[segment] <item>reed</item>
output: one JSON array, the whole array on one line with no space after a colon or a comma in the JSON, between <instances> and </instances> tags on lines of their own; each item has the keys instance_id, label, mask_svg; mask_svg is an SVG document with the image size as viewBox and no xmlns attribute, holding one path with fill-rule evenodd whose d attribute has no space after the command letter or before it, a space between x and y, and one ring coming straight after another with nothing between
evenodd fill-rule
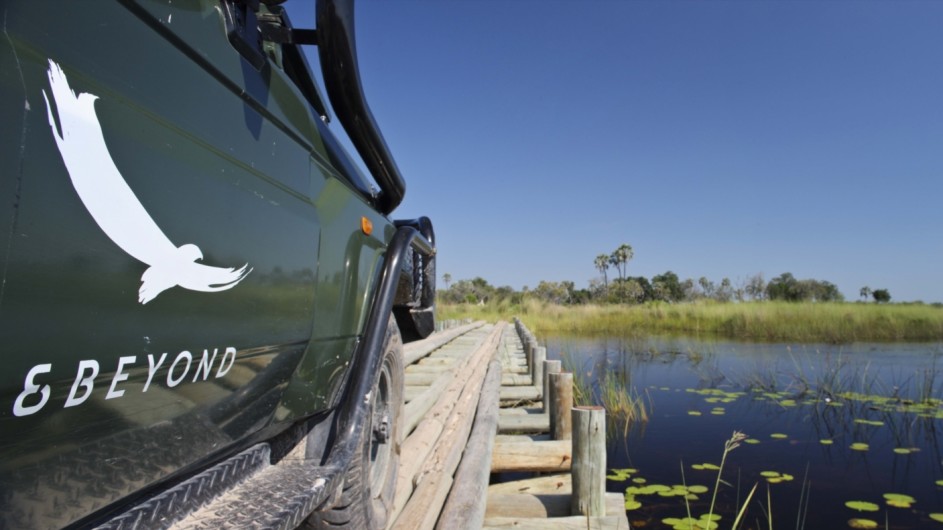
<instances>
[{"instance_id":1,"label":"reed","mask_svg":"<svg viewBox=\"0 0 943 530\"><path fill-rule=\"evenodd\" d=\"M445 318L474 318L492 321L516 315L536 333L560 333L630 335L665 334L706 335L754 341L843 343L861 341L943 341L943 308L921 304L805 303L767 302L717 303L708 301L675 304L653 303L638 305L596 305L560 306L529 299L520 304L501 303L480 305L464 304L439 304L438 314Z\"/></svg>"},{"instance_id":2,"label":"reed","mask_svg":"<svg viewBox=\"0 0 943 530\"><path fill-rule=\"evenodd\" d=\"M612 421L612 426L621 426L625 437L632 424L639 423L646 423L649 418L648 412L650 408L631 382L610 372L605 372L594 376L592 370L587 370L585 366L578 365L565 351L562 355L563 370L573 373L574 404L580 406L601 405L607 410L607 421ZM616 432L611 427L606 432ZM595 389L592 381L596 380Z\"/></svg>"}]
</instances>

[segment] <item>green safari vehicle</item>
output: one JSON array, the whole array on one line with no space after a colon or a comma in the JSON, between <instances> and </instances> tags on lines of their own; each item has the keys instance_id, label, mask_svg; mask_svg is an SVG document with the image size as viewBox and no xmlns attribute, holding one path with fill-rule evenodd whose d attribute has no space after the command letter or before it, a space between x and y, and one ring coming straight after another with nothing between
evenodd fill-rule
<instances>
[{"instance_id":1,"label":"green safari vehicle","mask_svg":"<svg viewBox=\"0 0 943 530\"><path fill-rule=\"evenodd\" d=\"M310 7L312 29L295 29L278 0L126 0L64 1L0 0L3 34L0 43L0 352L6 364L0 372L0 528L384 528L391 505L402 432L403 377L402 342L424 338L434 329L435 253L433 228L429 219L393 220L390 215L403 199L405 184L366 103L359 80L350 0L319 0ZM342 126L369 174L365 176L336 139L335 121ZM302 50L316 45L325 99Z\"/></svg>"}]
</instances>

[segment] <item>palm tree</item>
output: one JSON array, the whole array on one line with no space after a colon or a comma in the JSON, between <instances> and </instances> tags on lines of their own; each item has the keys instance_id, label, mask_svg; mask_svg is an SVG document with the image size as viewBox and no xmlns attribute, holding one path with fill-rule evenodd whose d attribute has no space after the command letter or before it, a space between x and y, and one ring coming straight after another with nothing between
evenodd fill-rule
<instances>
[{"instance_id":1,"label":"palm tree","mask_svg":"<svg viewBox=\"0 0 943 530\"><path fill-rule=\"evenodd\" d=\"M445 273L442 278L445 284L446 288L446 290L449 290L451 281L452 281L452 277L450 273Z\"/></svg>"},{"instance_id":2,"label":"palm tree","mask_svg":"<svg viewBox=\"0 0 943 530\"><path fill-rule=\"evenodd\" d=\"M609 256L605 254L600 254L595 258L594 263L597 270L603 275L604 279L604 283L606 295L608 296L608 285L607 272L609 265Z\"/></svg>"},{"instance_id":3,"label":"palm tree","mask_svg":"<svg viewBox=\"0 0 943 530\"><path fill-rule=\"evenodd\" d=\"M623 243L612 254L609 258L609 262L616 267L619 273L620 279L624 287L624 282L627 270L627 264L634 256L634 251L630 245ZM625 297L623 291L623 302Z\"/></svg>"}]
</instances>

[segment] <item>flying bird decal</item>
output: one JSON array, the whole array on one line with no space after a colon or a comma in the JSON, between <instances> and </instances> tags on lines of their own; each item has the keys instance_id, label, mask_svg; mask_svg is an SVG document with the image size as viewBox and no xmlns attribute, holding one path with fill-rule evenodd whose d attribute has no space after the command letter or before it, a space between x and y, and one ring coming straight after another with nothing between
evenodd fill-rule
<instances>
[{"instance_id":1,"label":"flying bird decal","mask_svg":"<svg viewBox=\"0 0 943 530\"><path fill-rule=\"evenodd\" d=\"M164 291L176 286L195 291L216 292L233 288L253 270L246 264L239 268L228 268L208 266L197 262L203 259L202 251L194 244L184 244L178 247L170 241L144 208L115 165L106 145L94 106L97 96L87 93L76 94L68 84L65 74L57 63L49 59L48 78L59 121L58 129L47 93L43 91L49 122L59 150L77 194L98 225L111 240L131 256L149 266L142 275L138 301L144 305Z\"/></svg>"}]
</instances>

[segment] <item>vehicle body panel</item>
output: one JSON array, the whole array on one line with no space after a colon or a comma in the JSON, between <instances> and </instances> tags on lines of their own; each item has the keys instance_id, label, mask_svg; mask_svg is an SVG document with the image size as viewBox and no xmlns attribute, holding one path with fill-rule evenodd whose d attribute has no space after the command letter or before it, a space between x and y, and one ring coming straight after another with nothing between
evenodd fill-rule
<instances>
[{"instance_id":1,"label":"vehicle body panel","mask_svg":"<svg viewBox=\"0 0 943 530\"><path fill-rule=\"evenodd\" d=\"M59 527L244 446L254 437L333 406L359 336L393 225L333 167L321 136L325 128L272 57L261 73L248 66L227 42L215 1L136 2L4 2L4 35L0 42L0 117L5 135L0 148L0 233L3 279L0 295L0 346L5 366L0 375L0 527ZM97 96L94 108L111 159L150 217L174 245L197 244L205 266L251 268L238 285L218 293L171 287L143 305L137 295L148 265L132 257L101 228L75 189L57 146L46 108L58 110L50 89L50 60L61 67L72 90ZM360 230L364 216L376 227L371 236Z\"/></svg>"}]
</instances>

